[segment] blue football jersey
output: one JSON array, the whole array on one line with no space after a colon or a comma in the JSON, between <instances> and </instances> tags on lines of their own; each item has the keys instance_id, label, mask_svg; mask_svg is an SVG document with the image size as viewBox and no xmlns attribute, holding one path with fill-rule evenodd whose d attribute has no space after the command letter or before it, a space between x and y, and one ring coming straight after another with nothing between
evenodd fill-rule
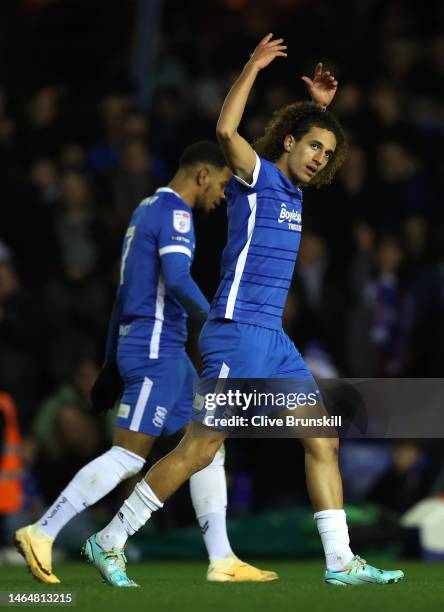
<instances>
[{"instance_id":1,"label":"blue football jersey","mask_svg":"<svg viewBox=\"0 0 444 612\"><path fill-rule=\"evenodd\" d=\"M232 177L225 190L228 216L228 240L222 256L221 273L221 282L210 309L209 319L223 318L273 329L282 329L282 315L291 281L300 243L302 224L302 192L272 163L257 156L252 183L249 184L238 177Z\"/></svg>"},{"instance_id":2,"label":"blue football jersey","mask_svg":"<svg viewBox=\"0 0 444 612\"><path fill-rule=\"evenodd\" d=\"M156 359L161 355L183 349L187 336L187 314L180 302L166 292L161 267L161 256L170 253L182 253L188 257L190 266L194 257L195 245L195 235L191 209L178 194L169 188L159 188L154 195L143 200L136 209L133 214L124 239L121 258L120 283L118 290L118 298L121 304L119 335L119 347L139 347L147 351L150 359Z\"/></svg>"}]
</instances>

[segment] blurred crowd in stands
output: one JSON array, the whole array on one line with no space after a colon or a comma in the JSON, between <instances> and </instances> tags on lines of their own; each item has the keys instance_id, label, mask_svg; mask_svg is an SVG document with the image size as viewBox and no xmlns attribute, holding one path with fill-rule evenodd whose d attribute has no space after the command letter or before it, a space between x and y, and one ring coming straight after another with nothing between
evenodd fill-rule
<instances>
[{"instance_id":1,"label":"blurred crowd in stands","mask_svg":"<svg viewBox=\"0 0 444 612\"><path fill-rule=\"evenodd\" d=\"M333 186L322 190L308 189L304 192L303 239L285 315L285 328L317 375L331 377L443 377L444 326L444 10L438 1L423 6L414 1L287 1L253 2L228 0L199 11L199 1L186 6L165 1L153 77L153 94L147 109L137 104L135 89L119 83L87 91L74 87L62 68L48 79L34 75L35 88L31 91L0 81L0 388L14 397L25 444L25 461L34 468L34 484L47 504L80 466L107 447L110 431L88 413L89 391L102 361L108 319L116 285L120 245L125 227L138 202L172 177L182 148L199 139L214 139L215 122L227 89L259 39L269 30L284 36L289 47L289 60L275 62L257 81L241 130L251 142L260 135L274 110L306 95L300 75L311 73L316 62L322 59L340 81L333 109L347 130L350 153ZM303 499L303 464L293 442L237 441L229 462L233 466L232 500L238 511ZM430 474L439 472L441 458L430 445L406 442L392 448L383 443L368 443L361 462L374 469L362 491L343 467L347 488L357 502L372 496L399 513L431 489ZM197 251L194 276L210 300L217 286L220 255L227 234L223 206L209 218L196 217ZM265 485L261 452L262 444L272 445L279 461L300 463L290 484L286 474ZM392 500L393 487L407 492ZM126 56L126 47L112 53Z\"/></svg>"}]
</instances>

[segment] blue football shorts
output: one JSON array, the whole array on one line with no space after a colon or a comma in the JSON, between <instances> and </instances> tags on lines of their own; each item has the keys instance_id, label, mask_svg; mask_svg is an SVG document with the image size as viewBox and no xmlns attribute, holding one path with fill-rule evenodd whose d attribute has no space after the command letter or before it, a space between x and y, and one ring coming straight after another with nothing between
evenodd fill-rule
<instances>
[{"instance_id":1,"label":"blue football shorts","mask_svg":"<svg viewBox=\"0 0 444 612\"><path fill-rule=\"evenodd\" d=\"M224 417L247 415L241 399L233 404L223 403L218 406L213 403L216 397L222 395L227 398L230 392L246 392L258 398L258 393L272 394L270 403L248 405L248 415L264 415L287 408L295 408L289 400L294 402L296 396L306 403L308 397L312 401L317 402L322 398L316 382L296 347L283 330L275 330L249 324L222 319L207 320L202 330L199 343L203 364L203 372L196 391L193 409L193 420L199 423L207 424L207 416ZM278 397L284 397L283 403L278 402ZM230 427L220 428L230 432Z\"/></svg>"},{"instance_id":2,"label":"blue football shorts","mask_svg":"<svg viewBox=\"0 0 444 612\"><path fill-rule=\"evenodd\" d=\"M118 410L116 426L154 436L174 434L190 422L193 397L193 384L197 374L188 356L184 351L175 355L167 356L157 359L151 359L143 355L119 350L117 360L120 374L124 382L124 392Z\"/></svg>"},{"instance_id":3,"label":"blue football shorts","mask_svg":"<svg viewBox=\"0 0 444 612\"><path fill-rule=\"evenodd\" d=\"M244 379L251 378L279 378L290 379L309 378L313 379L313 384L317 387L312 375L298 350L283 330L276 330L224 319L214 319L206 322L202 330L199 341L199 347L203 362L203 371L202 378L207 379L230 378Z\"/></svg>"}]
</instances>

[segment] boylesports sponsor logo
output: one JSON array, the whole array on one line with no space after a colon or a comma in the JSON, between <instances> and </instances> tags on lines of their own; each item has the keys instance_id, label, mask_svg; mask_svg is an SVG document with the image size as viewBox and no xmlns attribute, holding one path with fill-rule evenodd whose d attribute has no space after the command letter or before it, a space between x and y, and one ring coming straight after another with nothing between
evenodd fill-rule
<instances>
[{"instance_id":1,"label":"boylesports sponsor logo","mask_svg":"<svg viewBox=\"0 0 444 612\"><path fill-rule=\"evenodd\" d=\"M302 227L301 228L302 218L300 211L290 210L287 209L287 205L284 201L281 205L281 210L278 219L278 223L288 222L288 229L295 231L301 231Z\"/></svg>"}]
</instances>

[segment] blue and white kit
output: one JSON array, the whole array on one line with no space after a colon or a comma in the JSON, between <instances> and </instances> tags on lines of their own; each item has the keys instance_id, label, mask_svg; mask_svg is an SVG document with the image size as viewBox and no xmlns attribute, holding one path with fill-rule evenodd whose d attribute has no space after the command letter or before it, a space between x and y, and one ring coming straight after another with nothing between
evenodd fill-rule
<instances>
[{"instance_id":1,"label":"blue and white kit","mask_svg":"<svg viewBox=\"0 0 444 612\"><path fill-rule=\"evenodd\" d=\"M300 243L302 226L302 193L274 164L257 156L251 185L238 177L232 178L225 189L228 213L228 240L222 256L221 273L221 282L211 306L209 316L200 336L200 347L204 368L202 378L208 379L225 378L300 378L311 379L314 391L318 387L297 349L282 329L282 315L291 281Z\"/></svg>"},{"instance_id":2,"label":"blue and white kit","mask_svg":"<svg viewBox=\"0 0 444 612\"><path fill-rule=\"evenodd\" d=\"M118 411L116 426L151 435L172 434L185 426L190 421L195 370L185 351L188 313L203 323L208 313L208 302L191 277L190 269L195 249L195 237L191 208L170 188L160 188L152 196L143 200L133 214L123 242L119 285L108 338L106 360L116 360L124 383L124 391Z\"/></svg>"}]
</instances>

